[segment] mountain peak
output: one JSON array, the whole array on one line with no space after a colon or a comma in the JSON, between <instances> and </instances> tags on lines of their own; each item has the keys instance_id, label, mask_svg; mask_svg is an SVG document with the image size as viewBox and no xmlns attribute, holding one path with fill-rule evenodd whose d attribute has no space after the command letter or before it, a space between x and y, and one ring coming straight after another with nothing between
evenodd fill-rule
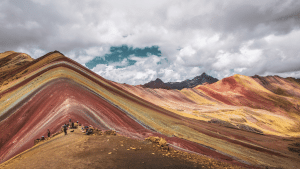
<instances>
[{"instance_id":1,"label":"mountain peak","mask_svg":"<svg viewBox=\"0 0 300 169\"><path fill-rule=\"evenodd\" d=\"M157 78L155 81L151 81L143 85L142 86L150 88L161 88L168 89L170 88L166 85L165 84L161 79Z\"/></svg>"},{"instance_id":2,"label":"mountain peak","mask_svg":"<svg viewBox=\"0 0 300 169\"><path fill-rule=\"evenodd\" d=\"M201 79L214 78L208 75L204 72L202 74L193 78L192 80L199 80Z\"/></svg>"},{"instance_id":3,"label":"mountain peak","mask_svg":"<svg viewBox=\"0 0 300 169\"><path fill-rule=\"evenodd\" d=\"M200 75L195 77L191 80L188 79L180 82L169 82L165 83L160 79L158 78L154 81L152 81L143 85L144 87L153 88L161 88L172 89L176 89L180 90L184 88L192 88L198 85L200 85L204 83L208 83L210 84L218 81L219 80L208 75L204 72Z\"/></svg>"},{"instance_id":4,"label":"mountain peak","mask_svg":"<svg viewBox=\"0 0 300 169\"><path fill-rule=\"evenodd\" d=\"M163 81L159 78L157 78L154 82L158 83L156 82L160 83L163 83Z\"/></svg>"}]
</instances>

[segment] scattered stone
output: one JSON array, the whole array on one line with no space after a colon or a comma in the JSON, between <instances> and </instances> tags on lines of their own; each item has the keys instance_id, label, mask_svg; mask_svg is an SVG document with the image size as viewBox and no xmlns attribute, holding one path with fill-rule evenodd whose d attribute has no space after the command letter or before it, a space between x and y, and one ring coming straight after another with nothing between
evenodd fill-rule
<instances>
[{"instance_id":1,"label":"scattered stone","mask_svg":"<svg viewBox=\"0 0 300 169\"><path fill-rule=\"evenodd\" d=\"M102 130L95 128L93 132L94 135L103 135Z\"/></svg>"},{"instance_id":2,"label":"scattered stone","mask_svg":"<svg viewBox=\"0 0 300 169\"><path fill-rule=\"evenodd\" d=\"M300 142L296 143L289 144L289 145L297 147L300 147Z\"/></svg>"},{"instance_id":3,"label":"scattered stone","mask_svg":"<svg viewBox=\"0 0 300 169\"><path fill-rule=\"evenodd\" d=\"M167 143L165 139L161 138L159 142L159 145L162 147L167 146Z\"/></svg>"},{"instance_id":4,"label":"scattered stone","mask_svg":"<svg viewBox=\"0 0 300 169\"><path fill-rule=\"evenodd\" d=\"M34 139L34 145L38 144L40 141L40 139L36 139L35 141Z\"/></svg>"},{"instance_id":5,"label":"scattered stone","mask_svg":"<svg viewBox=\"0 0 300 169\"><path fill-rule=\"evenodd\" d=\"M298 147L288 147L288 150L292 152L299 153L298 155L300 156L300 148Z\"/></svg>"},{"instance_id":6,"label":"scattered stone","mask_svg":"<svg viewBox=\"0 0 300 169\"><path fill-rule=\"evenodd\" d=\"M107 130L109 131L105 131L104 134L107 135L116 135L116 131L114 130Z\"/></svg>"},{"instance_id":7,"label":"scattered stone","mask_svg":"<svg viewBox=\"0 0 300 169\"><path fill-rule=\"evenodd\" d=\"M148 140L153 143L157 144L158 147L161 147L161 149L169 151L170 150L170 146L169 148L167 141L163 138L156 137L152 136L149 137L144 140ZM152 146L155 147L155 145Z\"/></svg>"}]
</instances>

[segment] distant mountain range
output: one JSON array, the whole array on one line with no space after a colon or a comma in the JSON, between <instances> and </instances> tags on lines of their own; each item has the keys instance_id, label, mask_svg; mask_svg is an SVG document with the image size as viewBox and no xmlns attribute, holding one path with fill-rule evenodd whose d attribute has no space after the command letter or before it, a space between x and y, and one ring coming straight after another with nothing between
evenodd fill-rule
<instances>
[{"instance_id":1,"label":"distant mountain range","mask_svg":"<svg viewBox=\"0 0 300 169\"><path fill-rule=\"evenodd\" d=\"M161 79L157 78L155 81L151 81L141 86L148 88L157 88L172 89L176 89L180 90L184 88L192 88L205 83L210 83L208 84L214 83L218 81L219 80L213 77L208 75L204 72L199 76L197 76L191 80L185 80L181 82L170 82L164 83Z\"/></svg>"}]
</instances>

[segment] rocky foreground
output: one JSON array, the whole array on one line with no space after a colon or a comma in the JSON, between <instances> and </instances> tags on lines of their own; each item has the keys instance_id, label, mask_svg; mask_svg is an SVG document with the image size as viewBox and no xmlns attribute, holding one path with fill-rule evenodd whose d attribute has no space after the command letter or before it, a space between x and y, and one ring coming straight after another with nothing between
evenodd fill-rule
<instances>
[{"instance_id":1,"label":"rocky foreground","mask_svg":"<svg viewBox=\"0 0 300 169\"><path fill-rule=\"evenodd\" d=\"M118 135L112 135L103 133L103 135L96 134L92 135L85 135L78 129L74 129L74 132L69 132L66 136L62 133L55 135L55 136L40 142L30 149L16 156L4 163L0 165L0 169L25 168L171 168L243 168L240 166L235 166L203 156L189 153L172 149L173 148L165 149L166 142L159 138L151 137L145 141L137 140Z\"/></svg>"}]
</instances>

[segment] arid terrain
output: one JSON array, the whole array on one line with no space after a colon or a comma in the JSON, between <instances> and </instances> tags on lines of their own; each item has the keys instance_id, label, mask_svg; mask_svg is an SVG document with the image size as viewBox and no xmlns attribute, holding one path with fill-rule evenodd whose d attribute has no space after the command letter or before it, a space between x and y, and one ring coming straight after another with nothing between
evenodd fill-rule
<instances>
[{"instance_id":1,"label":"arid terrain","mask_svg":"<svg viewBox=\"0 0 300 169\"><path fill-rule=\"evenodd\" d=\"M9 169L14 168L171 168L239 168L243 168L239 166L233 166L204 156L187 153L182 151L170 150L169 151L161 149L158 145L146 140L145 141L141 140L131 139L123 136L105 135L84 135L79 129L75 129L74 132L69 132L66 136L62 133L42 142L41 142L30 149L16 156L10 160L2 164L0 168L5 168Z\"/></svg>"},{"instance_id":2,"label":"arid terrain","mask_svg":"<svg viewBox=\"0 0 300 169\"><path fill-rule=\"evenodd\" d=\"M139 85L135 86L110 81L105 79L57 51L51 52L37 59L32 59L28 54L11 52L0 53L0 163L1 167L13 168L22 165L29 168L45 168L41 165L51 168L63 167L94 168L100 167L107 168L131 167L142 168L162 168L166 167L175 168L220 168L229 167L262 168L300 168L300 84L298 79L275 76L269 76L265 77L236 75L222 79L214 83L199 85L193 88L185 88L181 90L153 89ZM70 118L84 125L92 125L101 130L117 130L118 136L86 136L76 130L66 136L60 134L42 143L34 146L34 140L46 135L47 129L54 133L60 131L63 124L67 123ZM155 136L165 139L172 149L169 155L144 140L151 136ZM179 152L183 151L188 153L174 154L174 150ZM131 147L137 148L134 150L127 150ZM192 156L189 161L185 156ZM124 146L120 147L121 140Z\"/></svg>"}]
</instances>

